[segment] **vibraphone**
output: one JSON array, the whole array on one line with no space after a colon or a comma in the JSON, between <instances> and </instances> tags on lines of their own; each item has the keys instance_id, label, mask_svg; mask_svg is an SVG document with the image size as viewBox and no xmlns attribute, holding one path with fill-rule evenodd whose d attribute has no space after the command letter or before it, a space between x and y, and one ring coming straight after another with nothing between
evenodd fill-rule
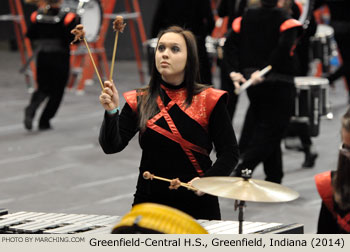
<instances>
[{"instance_id":1,"label":"vibraphone","mask_svg":"<svg viewBox=\"0 0 350 252\"><path fill-rule=\"evenodd\" d=\"M0 209L0 234L73 234L80 233L89 235L90 234L109 234L114 226L116 224L120 221L121 217L116 216L102 215L67 214L59 213L25 212L8 213L8 211ZM303 233L303 224L286 224L276 223L254 222L243 222L243 233L246 234L260 233L258 234L271 233ZM197 220L210 234L238 234L239 221L219 221Z\"/></svg>"}]
</instances>

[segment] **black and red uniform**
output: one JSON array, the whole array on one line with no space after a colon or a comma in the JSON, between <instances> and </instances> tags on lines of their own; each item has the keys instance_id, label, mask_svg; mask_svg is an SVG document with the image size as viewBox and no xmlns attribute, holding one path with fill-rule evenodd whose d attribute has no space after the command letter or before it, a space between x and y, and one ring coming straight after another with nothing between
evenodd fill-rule
<instances>
[{"instance_id":1,"label":"black and red uniform","mask_svg":"<svg viewBox=\"0 0 350 252\"><path fill-rule=\"evenodd\" d=\"M208 88L195 95L190 106L183 105L186 99L186 90L183 84L176 87L164 82L161 86L161 96L157 100L159 113L148 120L146 129L139 133L139 142L142 149L142 156L139 168L140 172L133 204L148 202L163 204L179 209L198 219L220 219L220 212L218 198L210 195L197 196L194 192L181 187L177 190L169 190L169 183L156 180L146 180L141 176L146 170L158 176L172 179L177 178L186 183L195 177L212 176L228 176L238 162L238 148L234 131L231 124L225 104L227 96L224 91ZM100 132L99 140L104 152L108 154L120 152L125 148L132 137L139 131L138 122L138 107L137 103L139 92L131 91L124 94L126 101L121 113L117 113L112 116L105 115ZM209 156L214 144L218 159L213 164Z\"/></svg>"},{"instance_id":2,"label":"black and red uniform","mask_svg":"<svg viewBox=\"0 0 350 252\"><path fill-rule=\"evenodd\" d=\"M319 216L317 232L319 234L333 234L342 233L346 234L350 233L350 211L345 211L339 208L337 204L334 200L333 194L332 179L336 173L336 171L328 171L316 175L315 180L317 189L322 200L322 204Z\"/></svg>"},{"instance_id":3,"label":"black and red uniform","mask_svg":"<svg viewBox=\"0 0 350 252\"><path fill-rule=\"evenodd\" d=\"M34 44L37 52L37 57L36 61L38 89L32 95L30 103L26 109L25 114L25 126L28 130L32 128L32 120L39 105L48 97L48 101L43 111L39 121L39 129L46 129L50 128L50 121L56 113L62 100L65 88L68 80L70 67L70 44L74 37L71 31L79 22L79 19L75 13L64 12L57 8L49 8L46 13L42 8L32 13L31 18L31 22L28 29L27 36Z\"/></svg>"},{"instance_id":4,"label":"black and red uniform","mask_svg":"<svg viewBox=\"0 0 350 252\"><path fill-rule=\"evenodd\" d=\"M230 72L241 72L247 80L254 71L257 71L271 64L272 70L266 77L265 81L247 89L250 105L247 112L244 125L239 144L242 158L235 174L240 177L240 170L247 168L253 170L259 163L263 162L267 181L280 183L283 177L281 148L280 143L288 124L294 108L295 89L293 77L296 65L293 55L297 37L302 30L301 25L297 20L291 18L287 12L278 8L261 7L254 9L248 9L243 16L235 19L232 25L234 29L227 39L224 48L224 59Z\"/></svg>"}]
</instances>

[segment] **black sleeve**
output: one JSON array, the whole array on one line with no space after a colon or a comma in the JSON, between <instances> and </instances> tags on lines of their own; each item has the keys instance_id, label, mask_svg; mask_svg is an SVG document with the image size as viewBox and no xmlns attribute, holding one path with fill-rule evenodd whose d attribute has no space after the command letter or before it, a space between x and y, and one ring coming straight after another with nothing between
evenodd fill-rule
<instances>
[{"instance_id":1,"label":"black sleeve","mask_svg":"<svg viewBox=\"0 0 350 252\"><path fill-rule=\"evenodd\" d=\"M227 36L224 46L223 51L224 49L224 55L223 62L225 66L228 71L228 73L234 72L238 72L239 70L239 34L238 34L232 30L230 30Z\"/></svg>"},{"instance_id":2,"label":"black sleeve","mask_svg":"<svg viewBox=\"0 0 350 252\"><path fill-rule=\"evenodd\" d=\"M336 220L332 214L328 209L322 201L322 204L320 212L318 221L317 234L334 234L339 233L339 228Z\"/></svg>"},{"instance_id":3,"label":"black sleeve","mask_svg":"<svg viewBox=\"0 0 350 252\"><path fill-rule=\"evenodd\" d=\"M230 174L237 164L239 156L239 151L235 134L226 106L226 97L222 96L216 105L211 114L209 122L209 133L214 144L215 149L217 153L216 155L217 159L210 169L207 170L204 176L229 176Z\"/></svg>"},{"instance_id":4,"label":"black sleeve","mask_svg":"<svg viewBox=\"0 0 350 252\"><path fill-rule=\"evenodd\" d=\"M289 60L291 51L293 47L296 43L297 36L299 35L301 31L301 27L296 27L288 29L282 33L278 41L278 45L272 53L268 61L268 64L272 66L273 69L278 69L279 66L283 65L283 62L285 62Z\"/></svg>"},{"instance_id":5,"label":"black sleeve","mask_svg":"<svg viewBox=\"0 0 350 252\"><path fill-rule=\"evenodd\" d=\"M123 150L128 144L132 137L137 133L138 129L138 122L136 114L132 110L130 106L126 102L119 116L119 112L113 115L109 115L105 111L104 119L100 131L99 138L99 142L103 150L106 154L110 154L119 152Z\"/></svg>"}]
</instances>

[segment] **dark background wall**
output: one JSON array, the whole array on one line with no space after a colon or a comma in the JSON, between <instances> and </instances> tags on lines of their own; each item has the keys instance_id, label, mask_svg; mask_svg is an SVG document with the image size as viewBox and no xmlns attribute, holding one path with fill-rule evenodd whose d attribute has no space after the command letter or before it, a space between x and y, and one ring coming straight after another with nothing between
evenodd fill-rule
<instances>
[{"instance_id":1,"label":"dark background wall","mask_svg":"<svg viewBox=\"0 0 350 252\"><path fill-rule=\"evenodd\" d=\"M117 59L134 59L134 53L131 40L130 31L127 26L123 34L119 34L117 57ZM150 34L152 19L156 6L158 0L139 0L140 7L147 38L149 38ZM9 40L15 38L13 30L13 23L9 21L0 21L0 41ZM113 48L114 38L114 34L112 30L112 26L110 25L107 36L105 45L107 56L111 58ZM10 12L8 0L0 0L0 15L9 14ZM26 21L30 17L30 13L35 10L35 6L26 4L23 3L25 1L22 0ZM125 12L124 0L117 0L116 3L114 13L118 13ZM139 39L140 51L141 49L141 42ZM126 24L131 21L126 20ZM137 32L139 30L136 28ZM130 0L130 4L132 1Z\"/></svg>"}]
</instances>

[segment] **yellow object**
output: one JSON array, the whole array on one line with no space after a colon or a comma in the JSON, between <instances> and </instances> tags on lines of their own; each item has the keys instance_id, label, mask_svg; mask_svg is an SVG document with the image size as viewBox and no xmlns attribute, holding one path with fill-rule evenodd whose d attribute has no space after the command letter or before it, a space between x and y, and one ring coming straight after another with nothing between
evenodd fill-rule
<instances>
[{"instance_id":1,"label":"yellow object","mask_svg":"<svg viewBox=\"0 0 350 252\"><path fill-rule=\"evenodd\" d=\"M143 204L138 204L133 207L130 212L125 215L120 222L114 227L112 232L118 229L118 228L131 227L135 225L141 228L147 229L166 234L209 234L206 230L189 215L181 211L168 206L152 203L141 203Z\"/></svg>"}]
</instances>

